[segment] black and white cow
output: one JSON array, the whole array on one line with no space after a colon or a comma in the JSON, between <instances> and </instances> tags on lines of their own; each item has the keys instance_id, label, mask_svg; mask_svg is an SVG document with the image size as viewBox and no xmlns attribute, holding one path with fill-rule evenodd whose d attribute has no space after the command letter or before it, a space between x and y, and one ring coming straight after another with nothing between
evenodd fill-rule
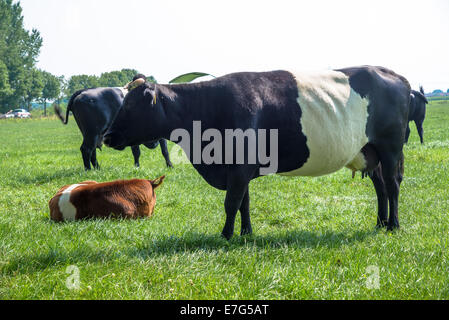
<instances>
[{"instance_id":1,"label":"black and white cow","mask_svg":"<svg viewBox=\"0 0 449 320\"><path fill-rule=\"evenodd\" d=\"M213 136L226 136L230 132L254 130L261 132L275 131L277 139L265 141L271 154L275 153L276 166L274 172L284 176L317 176L329 174L345 167L368 174L373 181L378 198L378 227L387 226L389 230L399 228L398 213L398 196L403 173L403 147L407 121L410 96L410 85L406 79L383 67L362 66L338 70L313 73L293 73L286 71L233 73L210 81L191 84L167 85L144 83L128 93L124 100L122 108L104 138L105 144L118 150L147 141L154 141L165 138L181 144L178 138L173 138L173 132L185 129L193 138L189 146L194 152L186 152L194 167L211 186L227 191L225 201L226 221L222 234L227 240L233 236L236 212L241 210L241 235L252 233L250 218L248 185L251 180L260 176L263 168L271 165L261 157L255 162L248 161L249 157L243 162L208 162L195 160ZM232 151L231 160L236 160L234 144L229 151L225 145L221 150L214 150L212 157L222 152ZM253 143L245 143L245 150L261 143L264 136L260 134ZM200 121L203 138L194 131ZM194 150L200 138L201 149Z\"/></svg>"},{"instance_id":2,"label":"black and white cow","mask_svg":"<svg viewBox=\"0 0 449 320\"><path fill-rule=\"evenodd\" d=\"M419 91L411 90L411 94L410 105L408 120L410 122L414 120L420 139L422 145L424 143L423 136L423 123L425 119L426 111L426 104L428 104L428 100L426 99L423 87L421 86ZM409 123L407 125L406 133L405 142L408 143L410 132Z\"/></svg>"},{"instance_id":3,"label":"black and white cow","mask_svg":"<svg viewBox=\"0 0 449 320\"><path fill-rule=\"evenodd\" d=\"M68 124L69 112L71 111L83 136L83 141L80 149L82 154L85 170L91 170L91 163L94 168L100 168L96 156L96 148L101 148L102 144L103 136L111 124L121 106L125 95L127 94L128 90L123 88L105 88L96 88L79 90L73 94L69 101L65 119L64 118L59 107L55 106L55 112L64 124ZM139 167L140 149L139 144L143 144L150 149L154 149L160 144L162 153L166 161L167 166L172 167L169 157L166 140L162 139L152 142L143 142L131 147L134 158L135 167ZM137 76L132 80L137 80Z\"/></svg>"}]
</instances>

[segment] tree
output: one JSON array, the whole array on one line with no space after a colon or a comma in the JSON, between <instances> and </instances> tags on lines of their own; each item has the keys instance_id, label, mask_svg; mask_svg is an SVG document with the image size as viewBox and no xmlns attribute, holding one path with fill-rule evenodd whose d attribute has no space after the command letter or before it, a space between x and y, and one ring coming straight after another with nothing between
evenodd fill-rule
<instances>
[{"instance_id":1,"label":"tree","mask_svg":"<svg viewBox=\"0 0 449 320\"><path fill-rule=\"evenodd\" d=\"M149 76L147 76L147 81L153 83L157 83L156 79L151 75Z\"/></svg>"},{"instance_id":2,"label":"tree","mask_svg":"<svg viewBox=\"0 0 449 320\"><path fill-rule=\"evenodd\" d=\"M104 72L98 77L94 75L75 75L70 78L65 87L63 91L66 97L69 97L79 90L84 89L100 87L123 87L132 80L135 75L139 73L137 70L131 69L123 69L119 71ZM157 83L153 76L148 76L146 81Z\"/></svg>"},{"instance_id":3,"label":"tree","mask_svg":"<svg viewBox=\"0 0 449 320\"><path fill-rule=\"evenodd\" d=\"M139 73L137 70L131 69L123 69L120 71L114 71L110 72L102 73L99 79L99 83L101 87L122 87L132 80L135 75ZM150 81L155 79L152 76L151 79L147 79Z\"/></svg>"},{"instance_id":4,"label":"tree","mask_svg":"<svg viewBox=\"0 0 449 320\"><path fill-rule=\"evenodd\" d=\"M117 87L124 84L121 84L120 81L120 72L118 71L114 71L112 72L102 73L99 79L99 86L104 87Z\"/></svg>"},{"instance_id":5,"label":"tree","mask_svg":"<svg viewBox=\"0 0 449 320\"><path fill-rule=\"evenodd\" d=\"M58 79L60 83L60 92L57 98L57 102L56 102L59 107L60 104L60 100L64 98L65 97L65 93L67 90L68 86L68 82L65 78L64 76L59 76Z\"/></svg>"},{"instance_id":6,"label":"tree","mask_svg":"<svg viewBox=\"0 0 449 320\"><path fill-rule=\"evenodd\" d=\"M22 98L28 110L31 111L31 102L41 97L42 93L42 89L44 88L44 79L41 71L35 68L34 68L29 72L24 72L20 74L19 79L20 89L18 92Z\"/></svg>"},{"instance_id":7,"label":"tree","mask_svg":"<svg viewBox=\"0 0 449 320\"><path fill-rule=\"evenodd\" d=\"M4 61L0 60L0 105L12 94L12 90L9 83L9 79L8 70L6 66L3 62Z\"/></svg>"},{"instance_id":8,"label":"tree","mask_svg":"<svg viewBox=\"0 0 449 320\"><path fill-rule=\"evenodd\" d=\"M61 89L61 83L60 78L57 77L48 72L44 71L42 71L44 86L42 90L42 100L44 104L44 116L48 115L47 114L47 107L46 109L47 100L56 99L59 97Z\"/></svg>"},{"instance_id":9,"label":"tree","mask_svg":"<svg viewBox=\"0 0 449 320\"><path fill-rule=\"evenodd\" d=\"M25 98L26 104L28 106L28 110L31 111L32 107L31 106L31 102L38 99L42 96L42 92L44 85L44 78L41 71L37 69L33 68L28 74L29 74L29 84L27 87Z\"/></svg>"},{"instance_id":10,"label":"tree","mask_svg":"<svg viewBox=\"0 0 449 320\"><path fill-rule=\"evenodd\" d=\"M19 2L13 4L13 0L0 0L0 56L2 61L0 68L0 76L4 82L7 78L8 86L0 83L0 111L14 107L20 102L29 99L23 95L28 89L23 87L26 83L25 79L30 78L26 76L32 73L42 45L42 39L38 31L34 29L30 32L24 29L23 22L22 9Z\"/></svg>"},{"instance_id":11,"label":"tree","mask_svg":"<svg viewBox=\"0 0 449 320\"><path fill-rule=\"evenodd\" d=\"M89 75L74 75L69 79L66 90L66 96L70 96L75 92L79 90L84 89L99 87L99 81L98 77Z\"/></svg>"},{"instance_id":12,"label":"tree","mask_svg":"<svg viewBox=\"0 0 449 320\"><path fill-rule=\"evenodd\" d=\"M120 81L122 82L121 86L125 85L132 80L134 76L140 72L134 69L123 69L120 71L121 77Z\"/></svg>"}]
</instances>

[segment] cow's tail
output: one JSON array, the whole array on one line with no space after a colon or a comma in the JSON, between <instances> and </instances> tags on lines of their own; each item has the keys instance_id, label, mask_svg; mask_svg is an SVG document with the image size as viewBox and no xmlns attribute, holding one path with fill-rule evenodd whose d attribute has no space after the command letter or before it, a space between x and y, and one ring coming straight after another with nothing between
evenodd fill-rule
<instances>
[{"instance_id":1,"label":"cow's tail","mask_svg":"<svg viewBox=\"0 0 449 320\"><path fill-rule=\"evenodd\" d=\"M421 87L420 85L420 91L422 95L422 97L426 104L427 104L429 103L425 96L425 92L422 85Z\"/></svg>"},{"instance_id":2,"label":"cow's tail","mask_svg":"<svg viewBox=\"0 0 449 320\"><path fill-rule=\"evenodd\" d=\"M416 92L415 96L419 97L419 98L425 102L427 104L429 103L427 99L424 94L423 94L420 92Z\"/></svg>"},{"instance_id":3,"label":"cow's tail","mask_svg":"<svg viewBox=\"0 0 449 320\"><path fill-rule=\"evenodd\" d=\"M79 90L72 95L69 101L67 107L65 120L62 113L62 109L57 105L54 106L55 113L56 115L63 123L65 126L68 122L69 117L69 113L72 109L73 103L75 98L84 91L87 89L81 89L83 90Z\"/></svg>"},{"instance_id":4,"label":"cow's tail","mask_svg":"<svg viewBox=\"0 0 449 320\"><path fill-rule=\"evenodd\" d=\"M54 108L55 113L57 117L61 120L64 125L66 125L68 123L69 113L70 109L68 108L67 107L67 111L65 119L64 118L63 114L62 113L62 109L58 106L60 105L55 105Z\"/></svg>"}]
</instances>

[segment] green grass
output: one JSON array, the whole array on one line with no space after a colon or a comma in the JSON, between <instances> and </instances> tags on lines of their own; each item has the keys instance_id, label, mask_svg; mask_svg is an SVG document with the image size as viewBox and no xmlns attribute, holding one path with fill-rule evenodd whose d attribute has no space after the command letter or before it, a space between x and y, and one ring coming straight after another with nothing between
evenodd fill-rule
<instances>
[{"instance_id":1,"label":"green grass","mask_svg":"<svg viewBox=\"0 0 449 320\"><path fill-rule=\"evenodd\" d=\"M449 102L430 104L424 125L426 145L421 146L413 126L409 145L405 146L406 170L400 197L399 217L402 229L393 233L375 229L377 205L374 189L369 179L362 180L359 174L353 181L350 171L345 169L329 176L317 178L287 178L272 176L257 179L250 184L251 212L254 235L245 237L235 236L228 243L219 236L225 220L223 204L225 194L209 186L190 165L178 165L172 170L167 169L159 150L142 149L141 170L134 169L130 149L120 152L105 148L98 155L101 171L84 172L80 152L81 136L72 117L67 128L57 120L0 120L0 299L449 299L449 163ZM112 220L97 220L58 224L49 220L48 201L62 185L88 180L104 181L132 178L154 178L167 174L166 182L157 192L157 203L154 218L134 221ZM68 266L75 266L79 269L80 287L74 290L68 289L65 281L73 275L66 272ZM379 269L379 288L367 286L367 280L374 279L370 266ZM236 235L240 227L240 219L236 223Z\"/></svg>"}]
</instances>

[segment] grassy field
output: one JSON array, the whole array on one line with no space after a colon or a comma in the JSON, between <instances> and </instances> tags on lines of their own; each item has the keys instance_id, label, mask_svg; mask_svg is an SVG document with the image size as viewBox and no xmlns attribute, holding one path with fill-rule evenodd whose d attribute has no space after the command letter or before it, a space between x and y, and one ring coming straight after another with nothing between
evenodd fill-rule
<instances>
[{"instance_id":1,"label":"grassy field","mask_svg":"<svg viewBox=\"0 0 449 320\"><path fill-rule=\"evenodd\" d=\"M209 186L190 165L179 165L171 170L167 169L159 150L142 149L141 170L134 169L130 149L120 152L105 148L98 155L101 171L84 172L79 150L81 136L72 117L66 128L56 119L14 120L0 120L0 299L449 299L449 101L441 101L430 104L425 124L425 146L419 144L416 130L413 125L409 144L405 148L405 177L401 188L399 215L402 230L392 233L375 229L377 204L374 188L370 179L352 178L347 168L329 176L317 178L287 178L272 176L257 179L250 184L251 207L254 235L245 237L235 236L228 242L219 236L225 220L223 204L225 194ZM155 178L164 174L168 177L158 192L154 218L134 221L113 220L103 221L97 220L58 224L49 220L48 201L62 185L93 179L99 181L133 178ZM241 226L238 217L236 234Z\"/></svg>"}]
</instances>

